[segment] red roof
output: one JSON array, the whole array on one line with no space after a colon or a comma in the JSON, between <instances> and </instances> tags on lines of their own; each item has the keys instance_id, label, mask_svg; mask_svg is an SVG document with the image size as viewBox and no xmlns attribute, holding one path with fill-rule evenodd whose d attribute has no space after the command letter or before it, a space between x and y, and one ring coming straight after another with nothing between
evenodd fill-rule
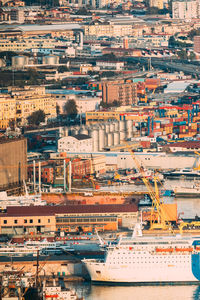
<instances>
[{"instance_id":1,"label":"red roof","mask_svg":"<svg viewBox=\"0 0 200 300\"><path fill-rule=\"evenodd\" d=\"M186 141L182 142L178 142L171 144L166 145L168 148L168 146L172 147L176 147L189 148L195 149L200 148L200 141Z\"/></svg>"},{"instance_id":2,"label":"red roof","mask_svg":"<svg viewBox=\"0 0 200 300\"><path fill-rule=\"evenodd\" d=\"M0 217L24 216L53 216L56 214L61 214L66 213L64 214L91 213L116 213L137 212L138 208L136 204L107 204L105 205L69 205L47 206L18 206L8 207L6 213L2 213L1 212Z\"/></svg>"}]
</instances>

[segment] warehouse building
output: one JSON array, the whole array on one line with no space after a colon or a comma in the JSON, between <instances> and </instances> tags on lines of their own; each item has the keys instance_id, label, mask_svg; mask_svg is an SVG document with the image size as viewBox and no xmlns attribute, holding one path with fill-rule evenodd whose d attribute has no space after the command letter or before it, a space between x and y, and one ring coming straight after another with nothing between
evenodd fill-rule
<instances>
[{"instance_id":1,"label":"warehouse building","mask_svg":"<svg viewBox=\"0 0 200 300\"><path fill-rule=\"evenodd\" d=\"M83 231L88 232L94 231L96 229L100 231L115 230L119 228L126 228L132 226L137 222L138 214L138 207L134 204L116 204L114 205L111 204L107 205L72 205L50 206L18 207L8 207L6 213L0 213L0 234L23 235L34 233L46 234L49 233L53 234L57 231L76 232L81 227Z\"/></svg>"}]
</instances>

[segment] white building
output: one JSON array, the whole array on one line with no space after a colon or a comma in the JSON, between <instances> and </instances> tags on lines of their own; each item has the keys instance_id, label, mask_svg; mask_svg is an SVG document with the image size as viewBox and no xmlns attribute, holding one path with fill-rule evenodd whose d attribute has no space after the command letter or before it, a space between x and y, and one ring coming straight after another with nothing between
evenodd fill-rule
<instances>
[{"instance_id":1,"label":"white building","mask_svg":"<svg viewBox=\"0 0 200 300\"><path fill-rule=\"evenodd\" d=\"M93 150L93 146L92 139L90 136L83 134L79 134L77 135L64 137L58 140L58 151L61 152L92 152Z\"/></svg>"},{"instance_id":2,"label":"white building","mask_svg":"<svg viewBox=\"0 0 200 300\"><path fill-rule=\"evenodd\" d=\"M191 20L199 17L198 9L199 5L199 2L196 0L176 0L172 2L172 16L174 19L178 19Z\"/></svg>"},{"instance_id":3,"label":"white building","mask_svg":"<svg viewBox=\"0 0 200 300\"><path fill-rule=\"evenodd\" d=\"M60 112L63 113L63 109L65 104L67 101L72 99L76 102L78 113L79 114L83 114L89 111L94 111L99 109L99 106L101 101L101 97L81 96L83 97L77 96L79 95L65 94L56 94L56 101L57 105L60 107Z\"/></svg>"},{"instance_id":4,"label":"white building","mask_svg":"<svg viewBox=\"0 0 200 300\"><path fill-rule=\"evenodd\" d=\"M124 67L124 62L112 61L97 61L96 64L96 66L100 67L100 69L104 69L117 70L122 70Z\"/></svg>"}]
</instances>

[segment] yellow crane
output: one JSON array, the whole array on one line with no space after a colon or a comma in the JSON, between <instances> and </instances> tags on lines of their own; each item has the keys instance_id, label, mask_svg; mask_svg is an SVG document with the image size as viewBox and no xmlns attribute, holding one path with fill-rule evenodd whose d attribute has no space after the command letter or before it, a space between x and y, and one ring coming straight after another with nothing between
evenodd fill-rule
<instances>
[{"instance_id":1,"label":"yellow crane","mask_svg":"<svg viewBox=\"0 0 200 300\"><path fill-rule=\"evenodd\" d=\"M138 170L141 174L142 175L142 179L145 185L152 200L152 205L150 223L150 229L171 229L171 225L169 221L168 222L168 217L164 208L162 204L163 203L161 199L160 200L159 192L157 184L158 179L154 176L155 187L155 191L153 188L145 174L143 167L140 164L136 158L134 153L128 144L127 148L129 151L133 159ZM157 216L156 218L155 216L155 211Z\"/></svg>"},{"instance_id":2,"label":"yellow crane","mask_svg":"<svg viewBox=\"0 0 200 300\"><path fill-rule=\"evenodd\" d=\"M133 146L125 141L122 141L125 145L114 148L117 149L122 149L126 148L129 152L134 162L136 167L140 173L143 181L147 189L151 199L152 199L152 204L150 222L150 229L161 229L165 230L167 229L171 230L171 224L168 219L168 215L166 211L166 206L164 207L162 199L160 199L160 197L157 183L159 179L155 176L154 179L155 187L153 188L145 174L144 169L136 158L133 150L132 149Z\"/></svg>"}]
</instances>

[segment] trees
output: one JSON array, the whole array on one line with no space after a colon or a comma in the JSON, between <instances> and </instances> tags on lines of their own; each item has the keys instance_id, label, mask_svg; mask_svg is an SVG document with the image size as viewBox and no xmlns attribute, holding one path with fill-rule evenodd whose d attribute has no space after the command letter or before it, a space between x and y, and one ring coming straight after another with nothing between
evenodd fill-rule
<instances>
[{"instance_id":1,"label":"trees","mask_svg":"<svg viewBox=\"0 0 200 300\"><path fill-rule=\"evenodd\" d=\"M29 124L32 125L37 125L37 127L40 123L45 121L45 114L43 110L39 110L34 112L27 118Z\"/></svg>"},{"instance_id":2,"label":"trees","mask_svg":"<svg viewBox=\"0 0 200 300\"><path fill-rule=\"evenodd\" d=\"M66 116L72 119L75 119L78 113L76 102L72 99L73 100L68 100L64 105L63 109Z\"/></svg>"}]
</instances>

